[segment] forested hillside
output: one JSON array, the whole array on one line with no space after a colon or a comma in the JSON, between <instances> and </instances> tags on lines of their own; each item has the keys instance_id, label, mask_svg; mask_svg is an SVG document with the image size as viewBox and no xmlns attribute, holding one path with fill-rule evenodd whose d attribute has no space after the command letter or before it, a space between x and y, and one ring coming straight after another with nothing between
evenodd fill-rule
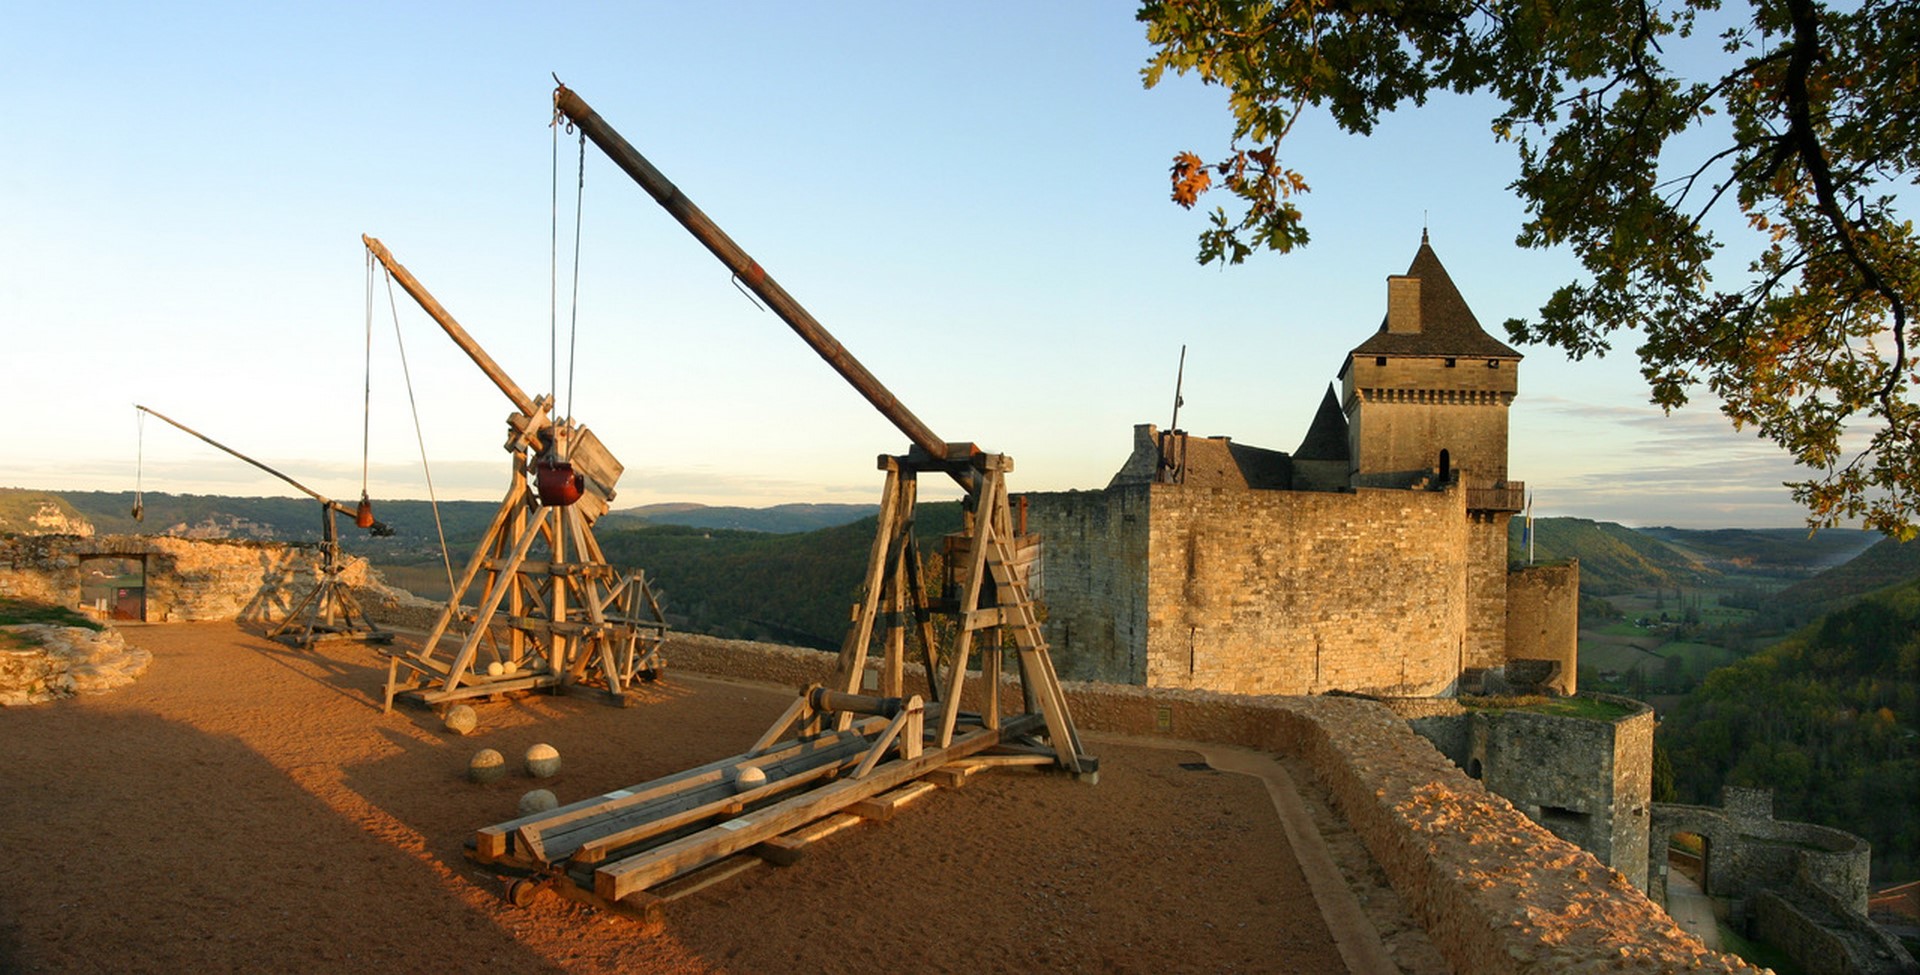
<instances>
[{"instance_id":1,"label":"forested hillside","mask_svg":"<svg viewBox=\"0 0 1920 975\"><path fill-rule=\"evenodd\" d=\"M147 492L141 497L145 518L135 522L131 513L135 498L134 492L60 492L60 496L106 534L135 533L158 534L180 529L182 533L218 537L258 538L285 541L318 541L322 536L321 507L312 499L284 497L245 497ZM376 539L354 528L349 517L338 522L342 543L350 551L382 557L438 556L439 547L432 504L423 500L386 501L374 499L375 517L395 530L393 536ZM457 560L475 544L498 508L498 502L453 501L440 503L440 515ZM337 499L351 508L358 498Z\"/></svg>"},{"instance_id":2,"label":"forested hillside","mask_svg":"<svg viewBox=\"0 0 1920 975\"><path fill-rule=\"evenodd\" d=\"M1775 593L1761 609L1763 615L1773 614L1794 625L1801 624L1854 601L1865 595L1920 576L1920 542L1902 543L1890 538L1883 539L1852 560Z\"/></svg>"},{"instance_id":3,"label":"forested hillside","mask_svg":"<svg viewBox=\"0 0 1920 975\"><path fill-rule=\"evenodd\" d=\"M1658 539L1618 524L1575 518L1544 518L1534 520L1533 556L1542 562L1579 558L1583 593L1601 596L1663 587L1694 586L1718 574L1696 559ZM1523 540L1524 518L1514 518L1509 524L1509 559L1524 562L1528 553Z\"/></svg>"},{"instance_id":4,"label":"forested hillside","mask_svg":"<svg viewBox=\"0 0 1920 975\"><path fill-rule=\"evenodd\" d=\"M600 522L609 527L631 528L641 524L676 525L700 528L779 533L798 533L839 526L873 514L878 510L878 504L784 504L761 508L730 506L712 506L689 503L663 503L612 511Z\"/></svg>"},{"instance_id":5,"label":"forested hillside","mask_svg":"<svg viewBox=\"0 0 1920 975\"><path fill-rule=\"evenodd\" d=\"M850 608L856 600L877 526L877 517L869 516L848 524L799 534L777 534L663 526L599 532L600 542L610 561L617 565L642 567L666 594L666 607L676 627L740 638L762 638L824 649L837 649L846 632ZM960 527L960 510L957 502L918 505L916 531L924 555L938 551L941 536Z\"/></svg>"},{"instance_id":6,"label":"forested hillside","mask_svg":"<svg viewBox=\"0 0 1920 975\"><path fill-rule=\"evenodd\" d=\"M1777 816L1843 828L1872 841L1875 878L1913 878L1920 866L1920 730L1920 580L1913 580L1865 599L1736 664L1715 671L1668 715L1659 728L1658 739L1670 757L1681 802L1713 802L1724 784L1774 789Z\"/></svg>"}]
</instances>

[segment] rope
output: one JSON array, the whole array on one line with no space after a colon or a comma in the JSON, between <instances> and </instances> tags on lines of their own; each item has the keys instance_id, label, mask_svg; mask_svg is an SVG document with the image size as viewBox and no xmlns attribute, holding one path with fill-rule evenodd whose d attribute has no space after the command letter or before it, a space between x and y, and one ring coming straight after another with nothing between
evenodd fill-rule
<instances>
[{"instance_id":1,"label":"rope","mask_svg":"<svg viewBox=\"0 0 1920 975\"><path fill-rule=\"evenodd\" d=\"M368 495L370 440L370 418L373 293L373 270L374 258L369 250L365 255L366 267L366 285L364 290L365 322L365 346L363 402L363 461L362 498L364 502Z\"/></svg>"},{"instance_id":2,"label":"rope","mask_svg":"<svg viewBox=\"0 0 1920 975\"><path fill-rule=\"evenodd\" d=\"M413 418L437 533L449 588L449 601L453 598L455 585L446 538L432 478L415 396L398 317L396 300L393 294L392 276L390 272L386 276L387 291L395 329L395 334Z\"/></svg>"},{"instance_id":3,"label":"rope","mask_svg":"<svg viewBox=\"0 0 1920 975\"><path fill-rule=\"evenodd\" d=\"M579 278L580 274L580 248L583 211L584 183L585 135L581 132L579 142L579 162L576 201L576 221L573 254L572 289L570 314L569 369L567 416L572 417L574 370L576 358Z\"/></svg>"},{"instance_id":4,"label":"rope","mask_svg":"<svg viewBox=\"0 0 1920 975\"><path fill-rule=\"evenodd\" d=\"M556 107L554 118L550 125L552 133L552 158L550 168L550 333L549 341L550 361L550 376L549 391L557 394L557 259L558 235L557 196L558 176L558 139L562 117Z\"/></svg>"},{"instance_id":5,"label":"rope","mask_svg":"<svg viewBox=\"0 0 1920 975\"><path fill-rule=\"evenodd\" d=\"M136 406L137 435L136 433L136 495L132 512L135 522L142 520L143 510L144 423L145 413Z\"/></svg>"}]
</instances>

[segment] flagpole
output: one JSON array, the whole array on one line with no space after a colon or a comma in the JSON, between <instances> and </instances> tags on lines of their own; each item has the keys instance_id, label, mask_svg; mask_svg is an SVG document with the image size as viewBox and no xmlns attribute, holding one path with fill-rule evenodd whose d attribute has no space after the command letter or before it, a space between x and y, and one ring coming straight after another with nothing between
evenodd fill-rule
<instances>
[{"instance_id":1,"label":"flagpole","mask_svg":"<svg viewBox=\"0 0 1920 975\"><path fill-rule=\"evenodd\" d=\"M1530 491L1527 496L1525 517L1526 521L1525 525L1527 542L1527 564L1531 567L1534 563L1534 528L1532 510L1532 496Z\"/></svg>"}]
</instances>

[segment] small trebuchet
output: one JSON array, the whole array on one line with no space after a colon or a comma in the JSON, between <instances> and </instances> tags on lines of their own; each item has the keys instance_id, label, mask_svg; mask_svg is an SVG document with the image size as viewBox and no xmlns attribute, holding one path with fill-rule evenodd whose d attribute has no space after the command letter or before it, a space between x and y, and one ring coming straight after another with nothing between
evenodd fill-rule
<instances>
[{"instance_id":1,"label":"small trebuchet","mask_svg":"<svg viewBox=\"0 0 1920 975\"><path fill-rule=\"evenodd\" d=\"M609 564L591 528L607 510L623 467L588 428L569 418L554 418L551 396L529 397L376 238L362 236L365 247L513 403L505 446L513 461L507 493L418 651L390 653L384 705L388 710L402 690L433 706L477 696L582 683L599 684L620 704L633 680L655 678L664 666L660 648L667 627L659 600L642 571L621 573Z\"/></svg>"},{"instance_id":2,"label":"small trebuchet","mask_svg":"<svg viewBox=\"0 0 1920 975\"><path fill-rule=\"evenodd\" d=\"M157 418L198 439L293 486L319 503L322 535L318 576L314 586L291 607L285 619L268 627L268 637L306 648L319 641L335 639L357 640L370 643L387 643L395 636L371 621L343 578L348 565L340 550L337 515L353 517L356 525L376 536L392 535L391 528L374 519L370 501L364 494L357 508L350 508L317 492L289 476L152 409L136 404L136 411ZM142 520L142 504L137 500L133 512L136 521Z\"/></svg>"}]
</instances>

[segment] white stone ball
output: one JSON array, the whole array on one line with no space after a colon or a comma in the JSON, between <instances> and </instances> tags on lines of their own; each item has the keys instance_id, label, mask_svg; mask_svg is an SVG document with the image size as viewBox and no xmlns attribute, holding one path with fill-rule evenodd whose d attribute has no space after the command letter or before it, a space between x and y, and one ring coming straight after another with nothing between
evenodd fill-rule
<instances>
[{"instance_id":1,"label":"white stone ball","mask_svg":"<svg viewBox=\"0 0 1920 975\"><path fill-rule=\"evenodd\" d=\"M443 717L443 722L446 729L458 735L464 736L475 730L478 724L477 714L472 707L464 704L457 704L447 710Z\"/></svg>"},{"instance_id":2,"label":"white stone ball","mask_svg":"<svg viewBox=\"0 0 1920 975\"><path fill-rule=\"evenodd\" d=\"M519 815L526 816L555 809L558 805L557 799L554 793L545 789L537 789L524 794L519 801Z\"/></svg>"},{"instance_id":3,"label":"white stone ball","mask_svg":"<svg viewBox=\"0 0 1920 975\"><path fill-rule=\"evenodd\" d=\"M503 754L488 747L476 753L470 761L468 773L470 779L475 782L486 783L496 781L504 777L507 771Z\"/></svg>"},{"instance_id":4,"label":"white stone ball","mask_svg":"<svg viewBox=\"0 0 1920 975\"><path fill-rule=\"evenodd\" d=\"M487 672L488 676L497 677L501 676L506 672L505 665L500 661L495 660L487 665Z\"/></svg>"},{"instance_id":5,"label":"white stone ball","mask_svg":"<svg viewBox=\"0 0 1920 975\"><path fill-rule=\"evenodd\" d=\"M550 745L541 742L530 747L526 753L525 764L528 773L537 778L545 778L557 774L561 767L561 760L558 751Z\"/></svg>"},{"instance_id":6,"label":"white stone ball","mask_svg":"<svg viewBox=\"0 0 1920 975\"><path fill-rule=\"evenodd\" d=\"M520 665L517 661L509 660L503 664L504 673L510 676L515 674L520 670Z\"/></svg>"},{"instance_id":7,"label":"white stone ball","mask_svg":"<svg viewBox=\"0 0 1920 975\"><path fill-rule=\"evenodd\" d=\"M744 766L739 769L735 782L736 792L745 792L767 784L767 775L761 768L752 766Z\"/></svg>"}]
</instances>

